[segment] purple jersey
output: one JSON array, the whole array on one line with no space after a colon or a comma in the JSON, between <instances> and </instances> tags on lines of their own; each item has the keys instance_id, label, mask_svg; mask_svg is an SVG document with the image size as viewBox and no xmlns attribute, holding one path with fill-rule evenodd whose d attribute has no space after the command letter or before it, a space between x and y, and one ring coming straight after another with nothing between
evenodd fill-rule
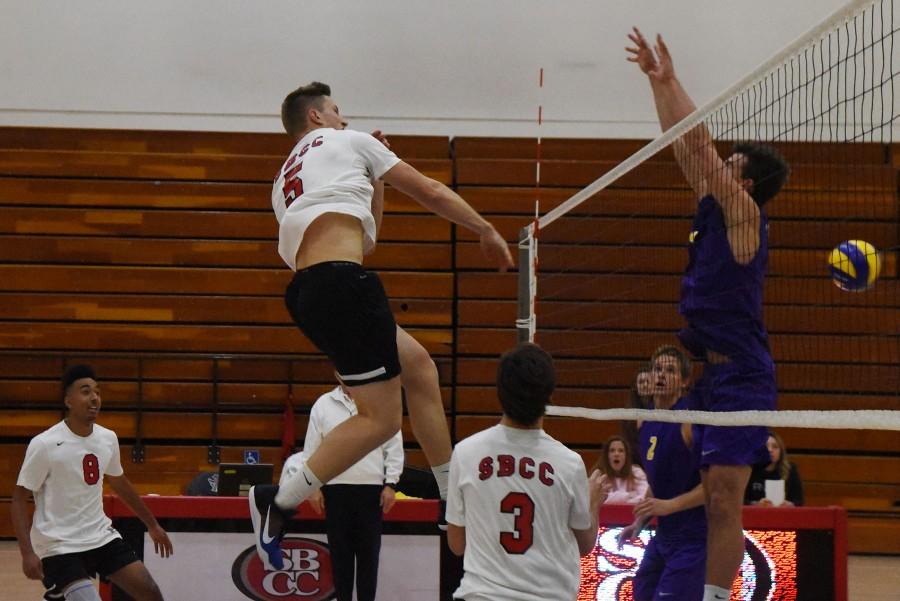
<instances>
[{"instance_id":1,"label":"purple jersey","mask_svg":"<svg viewBox=\"0 0 900 601\"><path fill-rule=\"evenodd\" d=\"M639 430L640 444L644 468L654 497L661 499L671 499L691 490L700 484L700 473L695 453L686 446L681 431L681 423L643 422ZM706 540L706 520L704 507L701 506L658 518L658 527L657 536L670 541ZM683 397L676 402L672 409L676 410L693 408L688 397Z\"/></svg>"},{"instance_id":2,"label":"purple jersey","mask_svg":"<svg viewBox=\"0 0 900 601\"><path fill-rule=\"evenodd\" d=\"M768 221L764 211L760 208L760 241L756 256L746 266L735 262L728 240L723 211L713 196L707 195L700 200L694 220L690 238L689 262L682 280L680 311L689 324L679 335L682 344L696 356L703 357L710 350L727 356L734 362L745 366L770 370L774 369L762 314L763 284L768 262Z\"/></svg>"}]
</instances>

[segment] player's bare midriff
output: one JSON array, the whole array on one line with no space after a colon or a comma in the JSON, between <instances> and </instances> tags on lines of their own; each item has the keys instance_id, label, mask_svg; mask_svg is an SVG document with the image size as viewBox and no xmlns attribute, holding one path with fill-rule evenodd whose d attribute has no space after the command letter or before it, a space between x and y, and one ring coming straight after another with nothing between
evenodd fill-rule
<instances>
[{"instance_id":1,"label":"player's bare midriff","mask_svg":"<svg viewBox=\"0 0 900 601\"><path fill-rule=\"evenodd\" d=\"M299 270L319 263L333 261L347 261L362 264L363 258L363 226L357 217L340 213L325 213L314 220L306 230L296 256L296 268Z\"/></svg>"}]
</instances>

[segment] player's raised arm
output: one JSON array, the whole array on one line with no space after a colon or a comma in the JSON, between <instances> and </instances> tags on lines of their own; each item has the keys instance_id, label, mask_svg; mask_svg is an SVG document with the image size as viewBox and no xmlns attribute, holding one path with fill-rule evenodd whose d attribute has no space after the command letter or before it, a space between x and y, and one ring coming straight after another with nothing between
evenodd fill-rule
<instances>
[{"instance_id":1,"label":"player's raised arm","mask_svg":"<svg viewBox=\"0 0 900 601\"><path fill-rule=\"evenodd\" d=\"M759 208L747 191L753 182L741 177L743 165L738 154L724 162L719 154L706 126L701 123L690 130L673 143L673 150L680 167L695 193L700 197L712 195L722 208L732 253L738 263L745 264L752 260L759 247ZM649 79L661 127L666 131L696 110L696 106L676 76L671 56L662 36L658 34L653 49L636 26L627 38L635 45L626 48L628 61L636 63Z\"/></svg>"},{"instance_id":2,"label":"player's raised arm","mask_svg":"<svg viewBox=\"0 0 900 601\"><path fill-rule=\"evenodd\" d=\"M502 271L513 268L514 264L507 244L494 227L457 194L443 184L422 174L407 163L400 161L383 175L382 179L436 214L479 235L482 253Z\"/></svg>"}]
</instances>

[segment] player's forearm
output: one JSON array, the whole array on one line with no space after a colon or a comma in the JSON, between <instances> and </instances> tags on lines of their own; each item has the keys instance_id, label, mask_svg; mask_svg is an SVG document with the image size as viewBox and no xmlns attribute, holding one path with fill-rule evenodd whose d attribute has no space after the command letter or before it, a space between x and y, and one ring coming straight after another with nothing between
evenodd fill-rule
<instances>
[{"instance_id":1,"label":"player's forearm","mask_svg":"<svg viewBox=\"0 0 900 601\"><path fill-rule=\"evenodd\" d=\"M30 538L31 518L27 505L26 494L20 493L18 486L14 491L10 508L10 512L14 533L17 539L19 548L23 557L30 554L34 553Z\"/></svg>"},{"instance_id":2,"label":"player's forearm","mask_svg":"<svg viewBox=\"0 0 900 601\"><path fill-rule=\"evenodd\" d=\"M662 82L651 80L651 84L658 116L662 130L667 131L696 110L695 104L681 84L676 76L669 80ZM685 149L689 152L695 152L711 143L711 137L705 124L700 123L682 136Z\"/></svg>"},{"instance_id":3,"label":"player's forearm","mask_svg":"<svg viewBox=\"0 0 900 601\"><path fill-rule=\"evenodd\" d=\"M123 475L113 487L116 493L145 525L149 529L159 525L155 517L150 511L130 482Z\"/></svg>"},{"instance_id":4,"label":"player's forearm","mask_svg":"<svg viewBox=\"0 0 900 601\"><path fill-rule=\"evenodd\" d=\"M700 123L681 136L671 145L677 162L688 181L698 195L704 195L709 192L705 188L710 177L714 176L721 163L706 124ZM656 107L662 129L666 131L697 110L695 105L676 77L669 80L662 82L651 80Z\"/></svg>"},{"instance_id":5,"label":"player's forearm","mask_svg":"<svg viewBox=\"0 0 900 601\"><path fill-rule=\"evenodd\" d=\"M666 131L696 110L695 104L676 77L664 81L650 80L657 112L662 130Z\"/></svg>"},{"instance_id":6,"label":"player's forearm","mask_svg":"<svg viewBox=\"0 0 900 601\"><path fill-rule=\"evenodd\" d=\"M464 199L444 185L433 180L429 187L429 193L417 199L422 205L438 215L479 235L493 228L493 226L468 204Z\"/></svg>"},{"instance_id":7,"label":"player's forearm","mask_svg":"<svg viewBox=\"0 0 900 601\"><path fill-rule=\"evenodd\" d=\"M483 218L463 199L445 185L422 174L405 162L401 161L385 173L382 177L386 182L414 199L420 204L434 213L481 236L491 232L494 228Z\"/></svg>"},{"instance_id":8,"label":"player's forearm","mask_svg":"<svg viewBox=\"0 0 900 601\"><path fill-rule=\"evenodd\" d=\"M580 556L585 556L589 554L596 545L597 535L599 525L595 517L590 528L583 530L573 530L576 540Z\"/></svg>"},{"instance_id":9,"label":"player's forearm","mask_svg":"<svg viewBox=\"0 0 900 601\"><path fill-rule=\"evenodd\" d=\"M579 549L580 556L584 556L591 552L596 544L597 534L599 527L599 515L600 503L591 503L589 510L591 517L591 524L589 528L584 530L573 530Z\"/></svg>"},{"instance_id":10,"label":"player's forearm","mask_svg":"<svg viewBox=\"0 0 900 601\"><path fill-rule=\"evenodd\" d=\"M671 503L673 509L672 513L675 513L702 506L706 503L702 485L698 484L694 489L671 499Z\"/></svg>"}]
</instances>

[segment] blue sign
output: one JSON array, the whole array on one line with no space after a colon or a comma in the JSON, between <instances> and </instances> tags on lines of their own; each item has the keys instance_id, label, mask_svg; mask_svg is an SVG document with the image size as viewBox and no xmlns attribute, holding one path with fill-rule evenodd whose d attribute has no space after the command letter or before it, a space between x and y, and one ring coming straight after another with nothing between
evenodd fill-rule
<instances>
[{"instance_id":1,"label":"blue sign","mask_svg":"<svg viewBox=\"0 0 900 601\"><path fill-rule=\"evenodd\" d=\"M260 463L260 454L259 450L251 449L246 449L243 451L244 463L246 464L255 465Z\"/></svg>"}]
</instances>

